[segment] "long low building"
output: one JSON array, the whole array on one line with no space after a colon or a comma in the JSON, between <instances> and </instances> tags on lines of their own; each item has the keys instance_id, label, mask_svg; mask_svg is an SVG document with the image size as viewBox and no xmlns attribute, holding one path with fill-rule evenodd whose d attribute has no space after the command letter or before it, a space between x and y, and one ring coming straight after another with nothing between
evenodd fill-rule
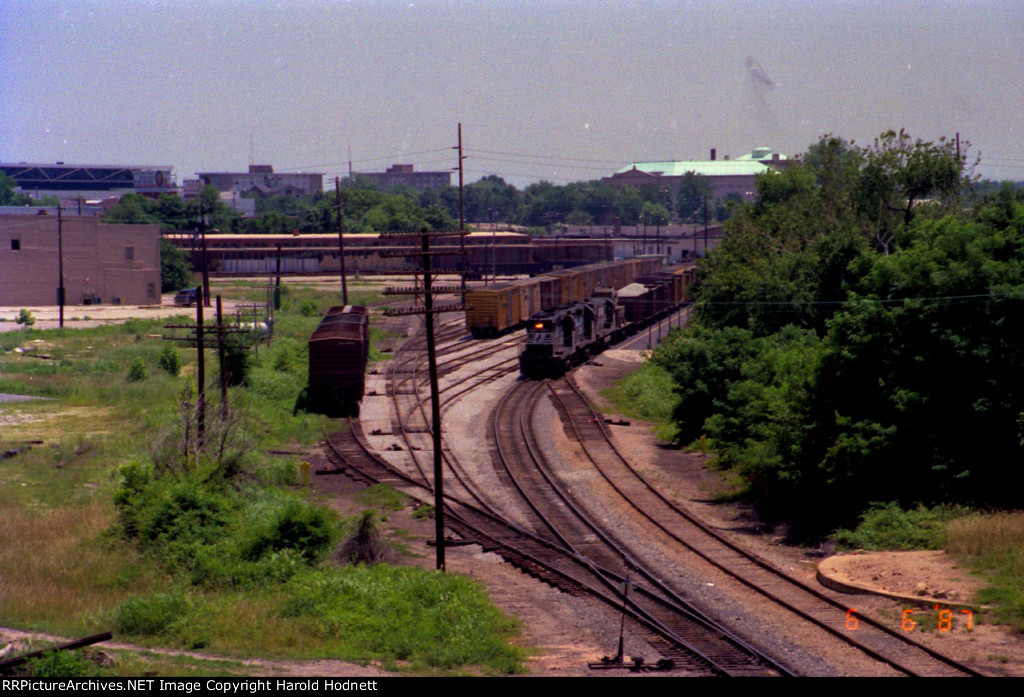
<instances>
[{"instance_id":1,"label":"long low building","mask_svg":"<svg viewBox=\"0 0 1024 697\"><path fill-rule=\"evenodd\" d=\"M530 275L587 264L646 255L661 255L667 263L676 263L704 255L706 248L716 246L721 234L720 226L712 226L706 234L701 226L673 225L643 231L641 227L589 228L576 227L562 235L537 235L509 230L467 233L464 240L467 270L472 276L505 275ZM207 234L205 251L207 268L213 273L242 275L266 273L299 274L336 273L340 270L337 233L306 233L287 235L263 234ZM394 254L412 247L419 251L420 237L414 234L403 237L350 233L344 236L346 272L354 274L377 274L409 273L418 268L416 258ZM201 238L193 233L165 233L165 239L188 254L194 269L202 269L203 247ZM461 268L462 256L441 254L434 257L434 268L453 273ZM458 235L434 237L432 245L452 248L461 245Z\"/></svg>"},{"instance_id":2,"label":"long low building","mask_svg":"<svg viewBox=\"0 0 1024 697\"><path fill-rule=\"evenodd\" d=\"M0 306L19 307L57 304L60 270L59 255L62 259L66 305L121 304L143 305L160 303L160 231L158 225L105 225L94 217L67 216L59 223L56 215L0 215Z\"/></svg>"},{"instance_id":3,"label":"long low building","mask_svg":"<svg viewBox=\"0 0 1024 697\"><path fill-rule=\"evenodd\" d=\"M0 163L0 171L14 179L23 192L30 195L93 196L98 194L119 195L135 193L152 197L177 192L173 167L164 165L120 165L49 163L23 163Z\"/></svg>"}]
</instances>

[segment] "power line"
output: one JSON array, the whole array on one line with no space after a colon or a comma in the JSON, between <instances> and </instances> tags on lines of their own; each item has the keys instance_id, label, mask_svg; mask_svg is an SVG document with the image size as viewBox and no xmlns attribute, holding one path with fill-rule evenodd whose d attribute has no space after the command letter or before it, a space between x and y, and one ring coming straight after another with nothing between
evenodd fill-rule
<instances>
[{"instance_id":1,"label":"power line","mask_svg":"<svg viewBox=\"0 0 1024 697\"><path fill-rule=\"evenodd\" d=\"M435 149L395 154L378 157L352 160L352 164L390 160L407 159L417 155L430 154L442 152L447 152L448 148L439 148ZM343 162L325 163L308 165L296 168L284 168L279 171L283 172L295 172L306 169L332 167L343 167L347 168L349 161L347 160Z\"/></svg>"},{"instance_id":2,"label":"power line","mask_svg":"<svg viewBox=\"0 0 1024 697\"><path fill-rule=\"evenodd\" d=\"M475 152L516 157L524 157L569 162L588 162L606 164L622 164L621 160L612 161L606 160L583 158L573 158L553 157L550 155L537 155L486 150L468 149L469 152Z\"/></svg>"},{"instance_id":3,"label":"power line","mask_svg":"<svg viewBox=\"0 0 1024 697\"><path fill-rule=\"evenodd\" d=\"M564 164L556 159L549 162L528 162L490 157L474 157L475 160L486 161L501 162L515 164L521 164L531 166L557 166L574 169L597 170L607 172L608 168L604 167L569 164Z\"/></svg>"},{"instance_id":4,"label":"power line","mask_svg":"<svg viewBox=\"0 0 1024 697\"><path fill-rule=\"evenodd\" d=\"M1000 298L1005 298L1017 300L1024 300L1024 289L1014 292L959 295L892 298L887 299L879 298L858 298L836 301L760 301L756 300L748 301L697 301L700 306L787 307L830 306L842 306L862 304L879 304L883 305L900 304L912 302L978 301L983 299Z\"/></svg>"}]
</instances>

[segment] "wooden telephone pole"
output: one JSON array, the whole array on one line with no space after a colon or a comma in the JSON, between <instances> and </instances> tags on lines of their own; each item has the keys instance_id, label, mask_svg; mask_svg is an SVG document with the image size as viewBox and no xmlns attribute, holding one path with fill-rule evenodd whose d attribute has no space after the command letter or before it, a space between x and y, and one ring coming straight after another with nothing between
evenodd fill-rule
<instances>
[{"instance_id":1,"label":"wooden telephone pole","mask_svg":"<svg viewBox=\"0 0 1024 697\"><path fill-rule=\"evenodd\" d=\"M431 393L431 429L433 445L436 557L436 568L443 571L445 567L443 477L442 433L434 325L434 315L443 312L465 310L464 298L462 304L434 305L434 293L459 294L464 292L465 276L461 287L433 287L432 257L444 255L464 254L464 247L430 247L430 238L440 236L451 237L451 233L416 233L392 234L381 235L382 239L397 237L407 238L411 235L418 235L421 239L420 250L386 252L381 256L419 258L422 264L423 282L422 287L402 288L386 288L384 295L410 295L423 298L423 306L414 305L410 308L384 311L386 316L421 315L425 316L430 389Z\"/></svg>"},{"instance_id":2,"label":"wooden telephone pole","mask_svg":"<svg viewBox=\"0 0 1024 697\"><path fill-rule=\"evenodd\" d=\"M197 444L201 450L205 442L206 402L205 349L210 348L217 348L220 367L221 418L227 419L227 396L228 376L226 368L226 351L228 347L239 344L237 336L250 331L237 325L226 325L223 320L222 300L219 294L216 299L216 325L206 326L204 318L204 305L203 290L201 286L196 288L197 294L195 324L179 325L164 325L165 329L177 330L182 329L189 330L189 334L182 336L171 335L163 337L168 340L182 342L195 347L197 352L197 374L198 392L196 404Z\"/></svg>"},{"instance_id":3,"label":"wooden telephone pole","mask_svg":"<svg viewBox=\"0 0 1024 697\"><path fill-rule=\"evenodd\" d=\"M335 180L336 186L336 203L338 219L338 233L339 253L341 284L344 305L348 305L347 285L345 264L343 234L343 218L344 216L342 206L340 184L340 178L336 176Z\"/></svg>"},{"instance_id":4,"label":"wooden telephone pole","mask_svg":"<svg viewBox=\"0 0 1024 697\"><path fill-rule=\"evenodd\" d=\"M458 140L457 145L452 148L458 151L458 165L457 169L459 173L459 196L460 218L459 230L460 236L460 253L462 254L460 267L461 279L460 285L464 310L464 302L466 287L466 262L465 239L464 193L464 170L463 163L466 158L463 154L461 121L458 125Z\"/></svg>"}]
</instances>

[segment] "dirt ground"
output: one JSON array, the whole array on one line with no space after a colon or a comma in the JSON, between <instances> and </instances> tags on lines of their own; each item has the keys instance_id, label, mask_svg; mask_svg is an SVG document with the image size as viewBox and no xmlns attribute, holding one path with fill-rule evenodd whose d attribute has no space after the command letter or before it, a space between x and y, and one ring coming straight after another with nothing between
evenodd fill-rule
<instances>
[{"instance_id":1,"label":"dirt ground","mask_svg":"<svg viewBox=\"0 0 1024 697\"><path fill-rule=\"evenodd\" d=\"M165 294L160 305L113 305L65 306L64 311L65 328L85 328L125 322L130 319L143 319L168 318L181 315L195 316L195 308L174 306L174 294ZM55 306L24 307L36 318L32 329L53 329L59 327L59 308ZM0 332L16 331L23 328L15 322L22 307L0 307ZM225 312L232 312L238 303L232 300L224 300L223 305ZM206 309L208 316L212 309Z\"/></svg>"}]
</instances>

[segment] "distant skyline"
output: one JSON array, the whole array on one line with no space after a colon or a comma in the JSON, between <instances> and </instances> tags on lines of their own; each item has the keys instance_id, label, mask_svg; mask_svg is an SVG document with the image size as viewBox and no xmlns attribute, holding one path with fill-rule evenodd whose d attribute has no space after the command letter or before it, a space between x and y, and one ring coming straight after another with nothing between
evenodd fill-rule
<instances>
[{"instance_id":1,"label":"distant skyline","mask_svg":"<svg viewBox=\"0 0 1024 697\"><path fill-rule=\"evenodd\" d=\"M960 135L983 160L978 172L986 178L1024 180L1024 0L687 1L683 0L461 0L352 1L169 0L0 0L0 161L172 165L180 181L200 171L244 171L250 163L272 164L277 171L323 171L326 185L348 173L349 148L355 171L382 171L393 163L413 163L418 171L455 168L456 124L462 123L468 182L493 173L520 187L540 179L558 183L601 178L634 161L706 159L711 148L734 158L762 145L792 157L827 132L865 144L885 130L905 128L912 136L929 140Z\"/></svg>"}]
</instances>

